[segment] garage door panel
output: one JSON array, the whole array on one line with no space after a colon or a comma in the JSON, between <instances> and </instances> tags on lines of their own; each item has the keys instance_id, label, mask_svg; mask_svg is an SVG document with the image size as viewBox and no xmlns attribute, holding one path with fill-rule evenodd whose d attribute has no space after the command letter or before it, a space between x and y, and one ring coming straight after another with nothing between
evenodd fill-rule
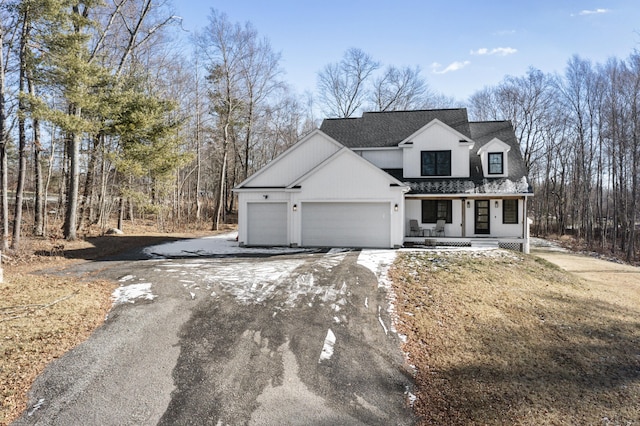
<instances>
[{"instance_id":1,"label":"garage door panel","mask_svg":"<svg viewBox=\"0 0 640 426\"><path fill-rule=\"evenodd\" d=\"M302 203L302 245L307 246L336 247L390 247L390 209L388 203L312 203Z\"/></svg>"},{"instance_id":2,"label":"garage door panel","mask_svg":"<svg viewBox=\"0 0 640 426\"><path fill-rule=\"evenodd\" d=\"M287 230L287 203L249 203L247 206L248 231L247 236L247 245L281 246L288 245Z\"/></svg>"}]
</instances>

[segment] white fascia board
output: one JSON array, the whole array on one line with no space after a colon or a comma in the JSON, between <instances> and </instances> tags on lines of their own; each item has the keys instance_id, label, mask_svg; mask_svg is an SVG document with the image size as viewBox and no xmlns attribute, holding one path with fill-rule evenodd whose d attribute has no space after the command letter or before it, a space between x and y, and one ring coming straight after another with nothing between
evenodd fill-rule
<instances>
[{"instance_id":1,"label":"white fascia board","mask_svg":"<svg viewBox=\"0 0 640 426\"><path fill-rule=\"evenodd\" d=\"M232 189L232 192L254 192L275 191L283 191L283 192L287 189L284 187L253 187L243 188L237 187Z\"/></svg>"},{"instance_id":2,"label":"white fascia board","mask_svg":"<svg viewBox=\"0 0 640 426\"><path fill-rule=\"evenodd\" d=\"M489 148L487 147L498 145L501 149L498 151L505 152L509 152L511 148L512 147L501 140L497 138L495 138L490 141L486 143L480 148L478 149L478 153L476 154L480 155L485 152L489 152ZM490 151L493 152L495 151Z\"/></svg>"},{"instance_id":3,"label":"white fascia board","mask_svg":"<svg viewBox=\"0 0 640 426\"><path fill-rule=\"evenodd\" d=\"M402 147L407 146L411 146L410 142L418 135L426 130L431 127L437 125L441 126L447 129L454 134L461 140L464 140L468 142L458 142L462 145L468 145L470 150L474 146L475 142L468 137L459 132L446 124L440 120L436 118L431 121L424 126L419 129L408 137L399 143L398 146Z\"/></svg>"},{"instance_id":4,"label":"white fascia board","mask_svg":"<svg viewBox=\"0 0 640 426\"><path fill-rule=\"evenodd\" d=\"M390 150L398 150L400 149L396 146L392 146L394 147L352 147L349 149L356 151L371 151Z\"/></svg>"},{"instance_id":5,"label":"white fascia board","mask_svg":"<svg viewBox=\"0 0 640 426\"><path fill-rule=\"evenodd\" d=\"M320 134L332 143L336 145L340 149L344 148L344 145L343 145L319 129L315 129L296 142L295 144L286 150L255 173L246 179L234 188L234 190L239 189L246 185L272 167L273 167L284 157L289 155L293 152L300 146L315 135Z\"/></svg>"},{"instance_id":6,"label":"white fascia board","mask_svg":"<svg viewBox=\"0 0 640 426\"><path fill-rule=\"evenodd\" d=\"M409 194L404 197L409 198L416 198L420 199L431 198L440 198L438 199L447 198L469 198L469 196L465 194L448 194L442 193L444 194Z\"/></svg>"},{"instance_id":7,"label":"white fascia board","mask_svg":"<svg viewBox=\"0 0 640 426\"><path fill-rule=\"evenodd\" d=\"M507 197L512 198L531 197L535 195L532 193L488 193L450 194L444 194L409 194L404 197L409 198L416 198L420 199L431 198L447 198L470 199L470 200L477 199L485 199L489 198L494 199L499 199Z\"/></svg>"}]
</instances>

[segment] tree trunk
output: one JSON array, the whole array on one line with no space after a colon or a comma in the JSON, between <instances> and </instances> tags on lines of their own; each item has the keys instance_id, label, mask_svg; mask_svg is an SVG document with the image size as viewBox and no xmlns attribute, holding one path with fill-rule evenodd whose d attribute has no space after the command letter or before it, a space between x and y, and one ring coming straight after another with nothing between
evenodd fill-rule
<instances>
[{"instance_id":1,"label":"tree trunk","mask_svg":"<svg viewBox=\"0 0 640 426\"><path fill-rule=\"evenodd\" d=\"M43 196L43 174L41 160L41 152L42 152L40 123L39 119L33 118L34 156L35 183L34 206L34 226L33 231L35 236L44 236L44 219L46 207L46 202ZM30 74L27 81L31 97L35 98L36 94L33 79Z\"/></svg>"},{"instance_id":2,"label":"tree trunk","mask_svg":"<svg viewBox=\"0 0 640 426\"><path fill-rule=\"evenodd\" d=\"M0 250L6 251L8 248L9 231L8 210L8 176L7 167L8 167L6 143L7 143L6 132L5 92L5 77L4 54L4 49L0 49L0 184L1 190L0 199L1 208L0 215L2 222L0 229ZM4 46L4 38L3 27L0 25L0 46Z\"/></svg>"},{"instance_id":3,"label":"tree trunk","mask_svg":"<svg viewBox=\"0 0 640 426\"><path fill-rule=\"evenodd\" d=\"M77 214L79 187L80 136L77 132L71 135L68 139L68 152L69 162L68 185L64 229L64 238L68 241L74 241L77 237ZM80 108L76 106L75 111L75 117L80 117Z\"/></svg>"},{"instance_id":4,"label":"tree trunk","mask_svg":"<svg viewBox=\"0 0 640 426\"><path fill-rule=\"evenodd\" d=\"M81 204L79 214L79 229L84 229L90 226L91 222L91 211L94 186L95 169L97 158L98 149L101 143L102 135L95 135L93 139L93 147L87 167L86 176Z\"/></svg>"},{"instance_id":5,"label":"tree trunk","mask_svg":"<svg viewBox=\"0 0 640 426\"><path fill-rule=\"evenodd\" d=\"M23 204L23 196L26 177L26 104L24 99L27 76L27 42L30 30L29 25L29 13L27 8L23 14L23 18L21 34L19 59L20 63L19 68L19 89L18 112L18 173L16 190L15 194L14 217L13 230L11 246L12 250L18 248L20 244Z\"/></svg>"},{"instance_id":6,"label":"tree trunk","mask_svg":"<svg viewBox=\"0 0 640 426\"><path fill-rule=\"evenodd\" d=\"M223 210L225 206L225 185L226 171L227 155L228 157L226 146L224 150L222 164L220 172L219 193L219 197L217 205L216 213L214 217L214 223L213 230L219 230Z\"/></svg>"},{"instance_id":7,"label":"tree trunk","mask_svg":"<svg viewBox=\"0 0 640 426\"><path fill-rule=\"evenodd\" d=\"M119 200L118 217L117 225L117 229L122 230L123 228L124 213L125 203L125 199L122 195Z\"/></svg>"}]
</instances>

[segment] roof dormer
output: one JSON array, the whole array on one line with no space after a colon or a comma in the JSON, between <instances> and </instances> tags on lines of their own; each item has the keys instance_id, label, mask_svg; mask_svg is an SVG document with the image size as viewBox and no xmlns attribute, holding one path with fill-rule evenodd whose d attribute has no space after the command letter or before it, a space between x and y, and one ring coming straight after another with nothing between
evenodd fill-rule
<instances>
[{"instance_id":1,"label":"roof dormer","mask_svg":"<svg viewBox=\"0 0 640 426\"><path fill-rule=\"evenodd\" d=\"M499 139L494 138L479 149L478 154L481 158L483 173L484 178L496 178L508 176L508 154L511 148L510 146Z\"/></svg>"}]
</instances>

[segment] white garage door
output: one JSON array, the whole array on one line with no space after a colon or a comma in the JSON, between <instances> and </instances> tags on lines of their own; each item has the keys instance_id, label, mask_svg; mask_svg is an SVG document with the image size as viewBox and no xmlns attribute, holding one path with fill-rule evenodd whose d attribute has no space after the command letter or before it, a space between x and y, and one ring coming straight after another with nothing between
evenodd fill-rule
<instances>
[{"instance_id":1,"label":"white garage door","mask_svg":"<svg viewBox=\"0 0 640 426\"><path fill-rule=\"evenodd\" d=\"M390 208L388 203L302 203L302 246L332 247L381 247L386 248L390 247Z\"/></svg>"},{"instance_id":2,"label":"white garage door","mask_svg":"<svg viewBox=\"0 0 640 426\"><path fill-rule=\"evenodd\" d=\"M247 245L279 246L288 245L287 230L287 203L248 203L247 208L248 229L247 232Z\"/></svg>"}]
</instances>

